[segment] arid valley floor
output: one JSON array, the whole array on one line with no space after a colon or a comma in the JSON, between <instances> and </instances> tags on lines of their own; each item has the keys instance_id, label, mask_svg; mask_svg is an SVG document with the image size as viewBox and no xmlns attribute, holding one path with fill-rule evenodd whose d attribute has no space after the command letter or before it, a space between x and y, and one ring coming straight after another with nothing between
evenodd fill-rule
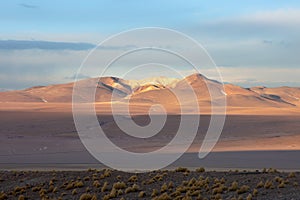
<instances>
[{"instance_id":1,"label":"arid valley floor","mask_svg":"<svg viewBox=\"0 0 300 200\"><path fill-rule=\"evenodd\" d=\"M211 153L203 159L198 158L199 150L211 119L207 92L198 93L198 101L202 113L193 112L193 108L188 108L191 112L183 113L192 119L196 116L200 116L200 123L195 140L186 153L176 161L161 171L147 172L135 174L135 168L131 169L131 173L110 170L91 156L80 141L73 119L71 96L72 92L72 84L66 84L32 88L20 91L14 91L2 92L0 97L0 169L0 199L80 199L122 199L248 199L299 199L300 193L299 187L300 151L300 116L299 101L300 95L299 88L269 88L259 87L248 89L226 84L224 93L218 83L198 75L193 75L185 79L198 91L205 91L203 80L214 86L218 94L226 93L227 102L226 113L216 113L220 115L226 114L225 122L221 137ZM160 148L169 143L176 133L181 115L178 111L178 105L172 96L168 96L168 88L160 85L140 86L134 89L117 78L107 78L99 86L99 98L112 96L110 91L117 88L120 95L118 101L122 112L122 98L131 95L132 101L130 107L131 117L138 125L147 125L149 121L148 111L151 104L161 103L166 106L167 114L167 120L163 129L156 135L146 139L130 137L122 132L116 124L111 114L110 102L99 102L94 104L99 123L109 139L119 147L136 153L149 152ZM174 87L184 95L185 85L179 81ZM176 153L178 146L173 147L169 154ZM207 172L200 172L199 167L204 167ZM131 176L136 176L136 180L129 180ZM274 168L270 170L261 170L264 168ZM189 168L179 170L179 167ZM81 114L86 114L83 109ZM96 169L87 171L88 168ZM88 82L94 84L94 80Z\"/></svg>"}]
</instances>

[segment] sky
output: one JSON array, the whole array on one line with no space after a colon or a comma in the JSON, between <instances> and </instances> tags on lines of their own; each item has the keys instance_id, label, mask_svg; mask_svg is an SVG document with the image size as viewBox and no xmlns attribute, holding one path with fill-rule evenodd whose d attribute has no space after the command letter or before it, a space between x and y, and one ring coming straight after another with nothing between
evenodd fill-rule
<instances>
[{"instance_id":1,"label":"sky","mask_svg":"<svg viewBox=\"0 0 300 200\"><path fill-rule=\"evenodd\" d=\"M262 85L270 87L285 86L300 86L300 0L294 0L247 0L243 1L237 0L213 0L209 1L199 0L184 1L174 0L170 1L118 0L109 0L105 1L95 0L86 1L56 0L49 1L31 0L3 0L0 6L0 90L15 89L23 89L33 86L72 82L82 62L93 48L102 41L111 36L127 30L146 27L159 27L171 29L181 32L193 38L205 48L218 67L224 81L247 87ZM79 77L84 78L98 76L103 66L100 60L95 59L90 66L91 70L80 73ZM129 45L115 45L102 46L97 52L104 57L129 48ZM120 71L125 72L130 70L131 60L111 70L109 74L118 76ZM181 63L171 62L174 68L187 74L192 70ZM145 76L157 76L157 66L147 65ZM210 70L203 67L202 74L214 78ZM181 44L184 49L193 53L189 46ZM139 64L144 56L135 56ZM167 38L160 38L158 35L156 39L163 42ZM168 75L169 73L162 70L160 75ZM160 59L171 59L166 56ZM138 40L142 38L134 38Z\"/></svg>"}]
</instances>

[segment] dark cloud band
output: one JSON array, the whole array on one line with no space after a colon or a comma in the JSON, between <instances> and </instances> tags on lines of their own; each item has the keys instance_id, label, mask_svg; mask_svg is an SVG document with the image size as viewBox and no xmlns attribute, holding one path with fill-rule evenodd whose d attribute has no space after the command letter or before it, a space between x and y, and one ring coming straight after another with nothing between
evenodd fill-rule
<instances>
[{"instance_id":1,"label":"dark cloud band","mask_svg":"<svg viewBox=\"0 0 300 200\"><path fill-rule=\"evenodd\" d=\"M82 43L62 42L42 41L19 40L18 40L0 40L0 50L22 50L33 49L52 50L76 50L74 51L82 50L87 50L91 49L95 47L95 45L90 43Z\"/></svg>"}]
</instances>

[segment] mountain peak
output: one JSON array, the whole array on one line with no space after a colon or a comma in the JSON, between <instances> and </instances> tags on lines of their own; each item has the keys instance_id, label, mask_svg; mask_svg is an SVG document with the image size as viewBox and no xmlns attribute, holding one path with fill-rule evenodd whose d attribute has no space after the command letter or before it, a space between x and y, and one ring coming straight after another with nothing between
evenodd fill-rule
<instances>
[{"instance_id":1,"label":"mountain peak","mask_svg":"<svg viewBox=\"0 0 300 200\"><path fill-rule=\"evenodd\" d=\"M158 84L146 84L144 85L143 85L139 87L134 90L134 93L140 93L154 90L158 90L166 88L164 85Z\"/></svg>"}]
</instances>

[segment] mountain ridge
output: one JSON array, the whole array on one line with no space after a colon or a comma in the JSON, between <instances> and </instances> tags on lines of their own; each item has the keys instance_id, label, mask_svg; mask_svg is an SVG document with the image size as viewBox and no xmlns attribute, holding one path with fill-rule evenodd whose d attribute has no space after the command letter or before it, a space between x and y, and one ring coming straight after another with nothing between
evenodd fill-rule
<instances>
[{"instance_id":1,"label":"mountain ridge","mask_svg":"<svg viewBox=\"0 0 300 200\"><path fill-rule=\"evenodd\" d=\"M199 103L211 101L211 95L217 98L213 99L218 101L218 97L226 95L227 105L235 107L300 107L300 88L296 87L283 87L271 88L260 86L248 88L244 88L233 84L223 84L217 81L208 78L201 74L193 74L181 79L163 77L154 77L142 80L126 80L116 77L105 77L84 79L77 82L83 87L96 87L95 102L121 101L128 98L135 102L146 102L159 103L163 102L166 104L178 103L176 97L172 92L175 92L183 97L188 102L191 97L187 95L187 89L192 88L196 96ZM0 102L41 102L45 103L54 102L72 102L73 82L72 83L60 84L45 86L36 86L22 90L17 90L0 92ZM86 97L82 96L83 101Z\"/></svg>"}]
</instances>

